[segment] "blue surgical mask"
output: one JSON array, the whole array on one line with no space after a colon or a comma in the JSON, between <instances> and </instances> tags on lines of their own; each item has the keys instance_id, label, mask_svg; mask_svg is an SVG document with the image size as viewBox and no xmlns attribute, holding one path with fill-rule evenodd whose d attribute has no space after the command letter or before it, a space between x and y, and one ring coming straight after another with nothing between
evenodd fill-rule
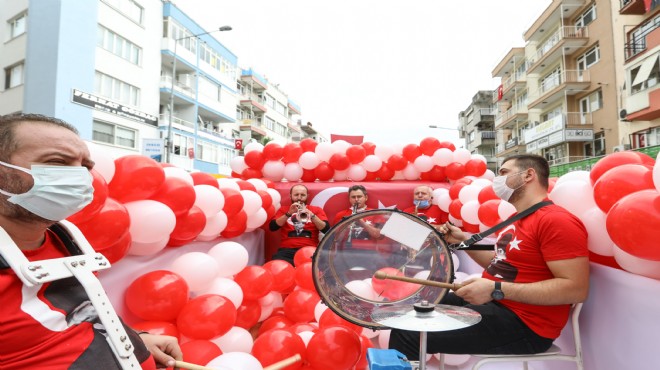
<instances>
[{"instance_id":1,"label":"blue surgical mask","mask_svg":"<svg viewBox=\"0 0 660 370\"><path fill-rule=\"evenodd\" d=\"M415 206L418 208L424 209L429 207L430 205L430 204L429 200L419 200L415 199L414 202Z\"/></svg>"},{"instance_id":2,"label":"blue surgical mask","mask_svg":"<svg viewBox=\"0 0 660 370\"><path fill-rule=\"evenodd\" d=\"M32 165L30 170L0 161L0 165L19 170L32 175L34 182L33 187L23 194L14 194L0 189L0 193L9 196L8 201L17 205L42 218L53 221L61 221L81 210L93 200L93 194L92 177L87 168L80 166L64 166Z\"/></svg>"}]
</instances>

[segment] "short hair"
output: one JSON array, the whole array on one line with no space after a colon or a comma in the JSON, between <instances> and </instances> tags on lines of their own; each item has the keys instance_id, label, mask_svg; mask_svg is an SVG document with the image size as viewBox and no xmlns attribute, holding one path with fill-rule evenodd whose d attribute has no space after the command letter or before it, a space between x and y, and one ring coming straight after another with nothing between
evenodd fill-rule
<instances>
[{"instance_id":1,"label":"short hair","mask_svg":"<svg viewBox=\"0 0 660 370\"><path fill-rule=\"evenodd\" d=\"M413 190L414 191L418 188L422 187L426 187L428 189L429 193L433 194L434 189L433 188L432 186L424 184L416 186Z\"/></svg>"},{"instance_id":2,"label":"short hair","mask_svg":"<svg viewBox=\"0 0 660 370\"><path fill-rule=\"evenodd\" d=\"M300 184L297 184L293 185L290 189L290 196L292 196L292 193L294 188L299 186L305 188L307 194L309 194L309 190L308 189L305 185Z\"/></svg>"},{"instance_id":3,"label":"short hair","mask_svg":"<svg viewBox=\"0 0 660 370\"><path fill-rule=\"evenodd\" d=\"M506 157L502 163L503 164L509 161L514 160L514 165L522 170L526 170L530 168L534 169L538 176L540 184L547 189L549 185L549 165L547 161L543 156L531 154L521 154L517 155Z\"/></svg>"},{"instance_id":4,"label":"short hair","mask_svg":"<svg viewBox=\"0 0 660 370\"><path fill-rule=\"evenodd\" d=\"M18 147L18 144L15 139L15 128L21 124L27 122L38 122L62 127L71 131L78 135L80 134L77 129L72 125L60 119L39 114L23 113L15 113L7 115L0 115L0 160L7 161Z\"/></svg>"},{"instance_id":5,"label":"short hair","mask_svg":"<svg viewBox=\"0 0 660 370\"><path fill-rule=\"evenodd\" d=\"M362 191L363 195L367 196L367 189L362 185L354 185L350 187L349 186L348 192L349 194L354 191Z\"/></svg>"}]
</instances>

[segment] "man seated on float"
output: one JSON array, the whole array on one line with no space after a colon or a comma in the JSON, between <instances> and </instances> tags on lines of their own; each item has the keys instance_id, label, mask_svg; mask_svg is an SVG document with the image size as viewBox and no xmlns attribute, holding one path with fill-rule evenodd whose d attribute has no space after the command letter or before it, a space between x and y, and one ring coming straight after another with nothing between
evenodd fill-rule
<instances>
[{"instance_id":1,"label":"man seated on float","mask_svg":"<svg viewBox=\"0 0 660 370\"><path fill-rule=\"evenodd\" d=\"M413 206L405 209L404 212L407 213L412 214L421 218L436 228L436 229L448 221L448 214L440 209L437 205L432 204L433 194L433 188L427 185L419 185L414 190Z\"/></svg>"}]
</instances>

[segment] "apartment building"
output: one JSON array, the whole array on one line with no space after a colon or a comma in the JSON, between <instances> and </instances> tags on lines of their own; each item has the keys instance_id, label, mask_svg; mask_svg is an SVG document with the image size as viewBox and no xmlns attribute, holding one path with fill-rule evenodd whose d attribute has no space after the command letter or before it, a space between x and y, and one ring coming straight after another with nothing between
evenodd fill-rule
<instances>
[{"instance_id":1,"label":"apartment building","mask_svg":"<svg viewBox=\"0 0 660 370\"><path fill-rule=\"evenodd\" d=\"M618 81L623 75L623 48L616 46L621 43L621 18L616 10L618 6L609 1L563 0L554 0L523 35L525 46L511 49L503 59L498 62L492 73L493 77L501 77L501 85L493 94L493 101L497 106L495 125L497 139L496 154L498 160L515 153L532 153L545 156L552 165L603 155L621 149L623 123L619 117L621 106Z\"/></svg>"},{"instance_id":2,"label":"apartment building","mask_svg":"<svg viewBox=\"0 0 660 370\"><path fill-rule=\"evenodd\" d=\"M634 149L660 145L660 68L659 64L660 48L660 12L659 1L627 0L620 0L617 5L619 14L628 16L621 34L626 39L617 47L624 53L623 64L624 73L623 78L619 85L622 91L622 104L619 115L623 120L621 136L619 145L623 149Z\"/></svg>"},{"instance_id":3,"label":"apartment building","mask_svg":"<svg viewBox=\"0 0 660 370\"><path fill-rule=\"evenodd\" d=\"M494 171L496 170L495 134L494 123L495 114L496 110L493 104L493 91L480 91L472 97L472 101L466 110L459 112L459 137L465 140L465 148L474 154L479 154L485 157L487 161L488 168Z\"/></svg>"}]
</instances>

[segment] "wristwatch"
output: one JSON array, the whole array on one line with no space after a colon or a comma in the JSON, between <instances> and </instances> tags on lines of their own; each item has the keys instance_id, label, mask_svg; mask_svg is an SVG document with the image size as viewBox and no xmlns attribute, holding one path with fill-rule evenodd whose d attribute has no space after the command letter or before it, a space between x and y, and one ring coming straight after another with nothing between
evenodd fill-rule
<instances>
[{"instance_id":1,"label":"wristwatch","mask_svg":"<svg viewBox=\"0 0 660 370\"><path fill-rule=\"evenodd\" d=\"M497 281L496 280L494 289L491 294L492 299L498 301L504 298L504 294L502 290L501 289L501 282Z\"/></svg>"}]
</instances>

